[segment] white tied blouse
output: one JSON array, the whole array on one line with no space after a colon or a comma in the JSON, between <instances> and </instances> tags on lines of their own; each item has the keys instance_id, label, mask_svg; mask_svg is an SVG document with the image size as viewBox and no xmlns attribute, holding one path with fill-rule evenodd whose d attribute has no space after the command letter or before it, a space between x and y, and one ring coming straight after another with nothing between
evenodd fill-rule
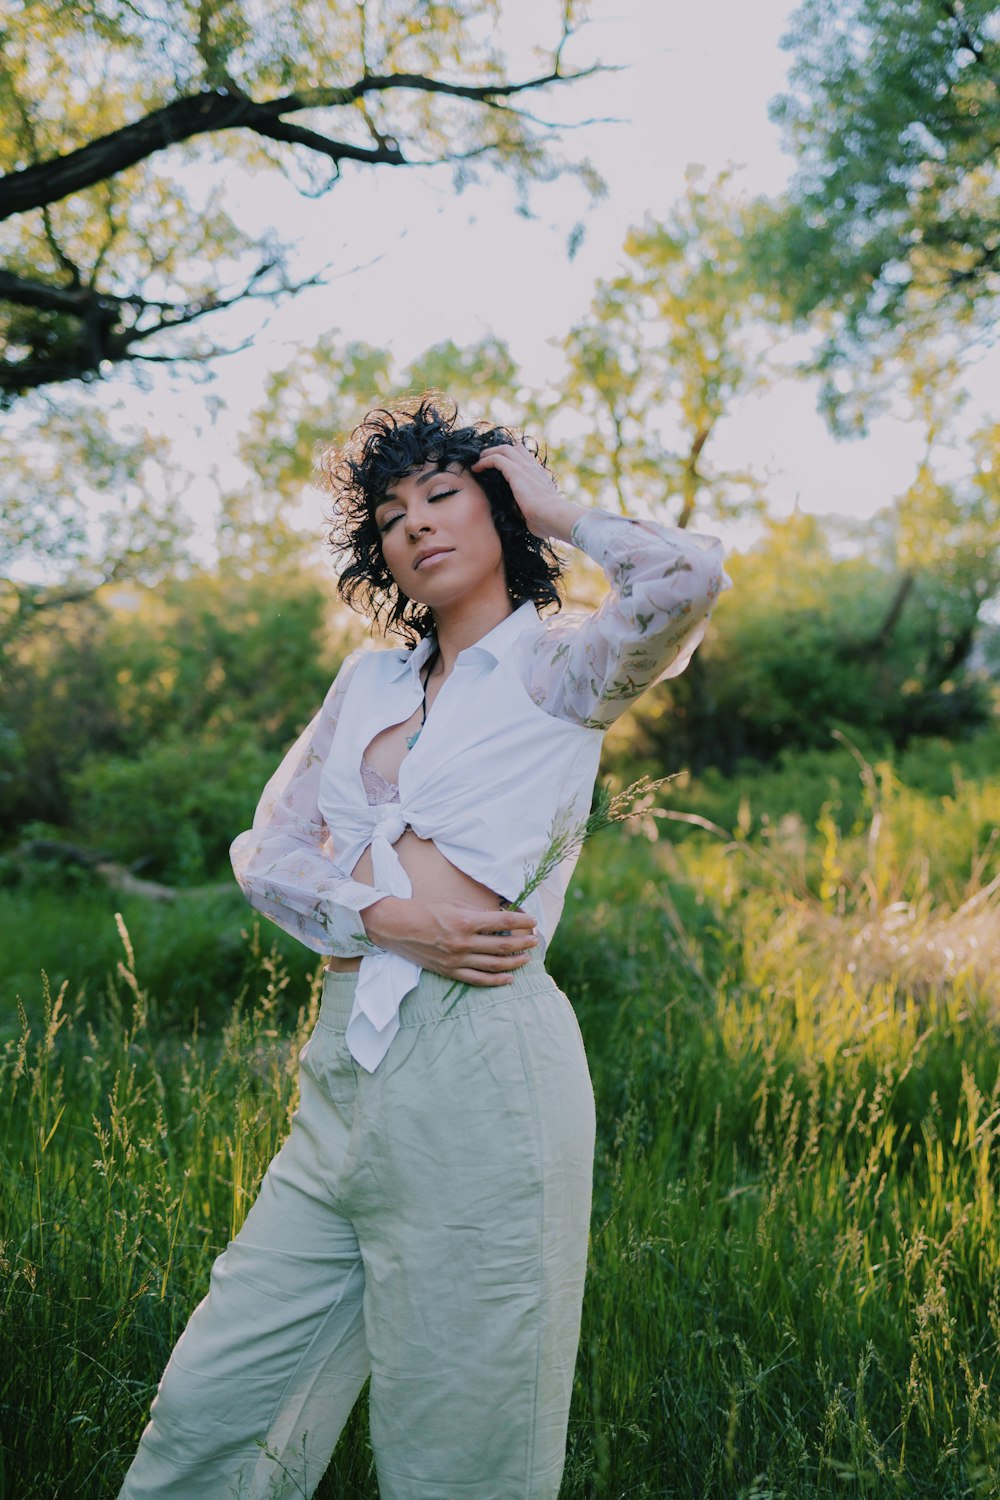
<instances>
[{"instance_id":1,"label":"white tied blouse","mask_svg":"<svg viewBox=\"0 0 1000 1500\"><path fill-rule=\"evenodd\" d=\"M399 1028L399 1004L419 980L419 966L369 942L358 913L384 896L411 897L413 890L393 847L407 827L434 844L452 864L508 901L517 897L558 831L574 829L589 811L604 730L653 682L681 673L705 633L709 611L729 581L723 569L721 544L713 538L591 510L573 525L572 542L602 565L612 589L592 615L541 617L527 601L458 658L426 718L421 734L400 765L398 802L370 805L360 771L365 750L379 731L409 718L423 701L420 674L433 642L424 638L415 649L357 650L346 660L320 708L264 789L251 829L237 837L230 850L237 880L252 905L319 954L363 957L346 1038L355 1061L374 1072ZM523 905L537 921L540 953L555 931L576 857L569 855ZM350 873L370 845L375 886L353 880Z\"/></svg>"}]
</instances>

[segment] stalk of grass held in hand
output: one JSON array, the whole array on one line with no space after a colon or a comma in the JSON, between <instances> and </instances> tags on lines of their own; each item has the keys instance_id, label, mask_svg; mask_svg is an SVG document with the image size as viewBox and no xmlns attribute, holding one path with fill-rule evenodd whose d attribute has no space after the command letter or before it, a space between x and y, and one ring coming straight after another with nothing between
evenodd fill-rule
<instances>
[{"instance_id":1,"label":"stalk of grass held in hand","mask_svg":"<svg viewBox=\"0 0 1000 1500\"><path fill-rule=\"evenodd\" d=\"M501 903L502 910L517 910L545 881L564 860L578 853L592 836L614 824L623 822L646 811L648 806L648 799L655 790L674 778L670 776L653 779L645 774L619 793L612 793L606 784L599 787L589 815L574 824L567 822L565 813L557 813L550 830L547 844L540 860L533 870L525 872L525 882L515 898ZM448 1013L470 988L468 982L456 981L445 995L444 1015Z\"/></svg>"}]
</instances>

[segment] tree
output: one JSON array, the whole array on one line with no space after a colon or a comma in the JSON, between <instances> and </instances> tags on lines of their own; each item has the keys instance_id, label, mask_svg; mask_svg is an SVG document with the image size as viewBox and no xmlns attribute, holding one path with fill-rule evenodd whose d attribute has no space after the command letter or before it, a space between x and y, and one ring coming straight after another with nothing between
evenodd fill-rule
<instances>
[{"instance_id":1,"label":"tree","mask_svg":"<svg viewBox=\"0 0 1000 1500\"><path fill-rule=\"evenodd\" d=\"M247 474L244 485L223 494L217 534L221 567L250 574L297 562L315 551L318 538L297 528L292 516L313 476L316 446L353 427L359 408L390 389L390 353L359 341L341 342L335 332L323 335L312 348L300 350L291 364L268 375L263 404L248 415L238 452Z\"/></svg>"},{"instance_id":2,"label":"tree","mask_svg":"<svg viewBox=\"0 0 1000 1500\"><path fill-rule=\"evenodd\" d=\"M887 563L899 580L876 632L859 644L859 654L876 663L886 660L904 615L917 615L921 623L919 671L908 690L907 726L914 733L922 716L947 719L940 700L954 692L956 681L969 664L986 609L1000 593L1000 425L994 424L978 431L972 439L970 472L953 481L941 478L929 451L910 486L872 527Z\"/></svg>"},{"instance_id":3,"label":"tree","mask_svg":"<svg viewBox=\"0 0 1000 1500\"><path fill-rule=\"evenodd\" d=\"M569 375L557 405L574 407L586 420L583 438L566 443L568 455L587 493L604 501L611 492L623 511L645 507L684 527L699 506L728 513L759 501L759 481L747 471L719 471L710 461L710 442L733 403L767 380L766 353L774 338L766 320L769 303L749 279L742 244L756 210L728 195L729 174L705 184L700 169L690 170L685 195L664 222L651 221L629 232L624 245L625 267L617 277L598 283L588 318L570 332L565 344Z\"/></svg>"},{"instance_id":4,"label":"tree","mask_svg":"<svg viewBox=\"0 0 1000 1500\"><path fill-rule=\"evenodd\" d=\"M988 0L804 0L784 42L793 55L789 91L772 106L799 164L788 195L761 232L754 248L761 278L782 288L793 317L823 316L827 337L820 365L829 377L828 396L835 407L838 379L845 384L854 364L866 368L901 335L939 331L946 319L964 325L966 339L989 326L1000 285L1000 7Z\"/></svg>"},{"instance_id":5,"label":"tree","mask_svg":"<svg viewBox=\"0 0 1000 1500\"><path fill-rule=\"evenodd\" d=\"M449 339L431 347L413 360L404 373L404 387L412 391L438 389L450 395L471 418L523 423L525 407L521 394L521 377L506 344L494 335L487 335L474 344L461 347Z\"/></svg>"},{"instance_id":6,"label":"tree","mask_svg":"<svg viewBox=\"0 0 1000 1500\"><path fill-rule=\"evenodd\" d=\"M587 163L568 168L553 153L554 129L525 109L522 98L595 71L564 69L563 56L581 0L551 0L552 16L539 18L538 35L551 31L551 46L537 48L538 72L516 81L509 78L497 38L503 0L381 0L330 0L321 7L290 7L276 0L146 0L13 0L0 31L0 219L7 221L0 278L0 404L54 381L96 378L117 365L180 359L203 361L218 352L191 327L235 303L296 290L278 234L259 239L238 226L228 207L227 185L253 176L255 193L278 171L314 197L330 191L347 165L372 168L450 163L463 181L482 163L512 175L523 193L532 179L569 169L594 182Z\"/></svg>"},{"instance_id":7,"label":"tree","mask_svg":"<svg viewBox=\"0 0 1000 1500\"><path fill-rule=\"evenodd\" d=\"M297 528L291 519L314 475L317 447L348 434L369 407L400 395L437 387L455 398L471 417L491 412L500 419L518 421L522 414L517 398L519 375L506 344L491 335L463 348L448 340L429 348L402 370L395 365L390 352L359 341L343 342L335 332L321 337L311 348L299 351L291 365L270 374L263 404L249 415L239 450L247 477L238 490L223 494L218 548L223 568L252 573L301 559L316 550L316 537Z\"/></svg>"},{"instance_id":8,"label":"tree","mask_svg":"<svg viewBox=\"0 0 1000 1500\"><path fill-rule=\"evenodd\" d=\"M464 349L447 340L425 351L400 372L387 351L325 337L271 379L263 405L251 416L241 454L248 468L246 484L229 500L243 536L271 537L272 556L286 548L283 517L312 475L316 443L349 431L366 406L400 393L438 386L456 398L467 413L521 425L544 441L561 480L573 494L607 505L612 493L623 511L645 510L686 526L698 507L717 514L762 507L761 482L747 470L725 470L711 463L710 442L732 405L768 379L766 355L774 339L772 303L751 282L741 246L757 208L730 195L728 174L707 183L693 170L686 195L667 220L631 231L625 243L626 266L618 277L598 284L590 313L565 341L567 373L555 389L529 390L503 342L490 335ZM586 581L581 582L580 603L588 597Z\"/></svg>"},{"instance_id":9,"label":"tree","mask_svg":"<svg viewBox=\"0 0 1000 1500\"><path fill-rule=\"evenodd\" d=\"M165 440L85 403L75 401L47 409L32 430L7 431L0 440L0 645L55 617L61 606L81 602L103 586L132 580L155 584L185 558L187 519L179 501L187 480ZM104 501L88 522L81 507L84 498Z\"/></svg>"},{"instance_id":10,"label":"tree","mask_svg":"<svg viewBox=\"0 0 1000 1500\"><path fill-rule=\"evenodd\" d=\"M932 567L918 572L888 631L883 628L897 597L902 516L892 508L871 524L864 547L846 548L827 521L800 513L768 521L759 542L727 563L736 585L716 614L708 638L685 673L644 696L632 712L627 748L612 737L611 748L664 770L715 766L732 775L744 763L789 760L798 751L830 748L832 730L841 729L867 749L905 746L916 735L959 737L990 720L989 682L969 663L970 630L985 599L978 582L983 568L969 570L961 523L933 553ZM945 552L951 553L951 567L941 565Z\"/></svg>"},{"instance_id":11,"label":"tree","mask_svg":"<svg viewBox=\"0 0 1000 1500\"><path fill-rule=\"evenodd\" d=\"M941 726L964 712L955 685L970 657L988 603L998 591L1000 516L991 453L997 435L988 428L961 442L971 458L969 472L956 474L954 418L965 399L959 383L971 349L992 335L1000 283L1000 6L986 0L803 0L784 43L793 54L789 89L772 107L799 162L786 199L762 209L746 253L760 283L773 289L786 315L818 336L806 368L822 374L820 404L835 433L863 432L874 413L889 405L922 424L927 444L913 484L874 520L871 534L891 586L875 629L844 644L849 658L875 672L874 691L902 690L889 665L902 635L917 633L921 644L896 717L895 736L917 732L922 717Z\"/></svg>"},{"instance_id":12,"label":"tree","mask_svg":"<svg viewBox=\"0 0 1000 1500\"><path fill-rule=\"evenodd\" d=\"M138 585L96 591L57 610L58 627L26 632L7 646L0 717L0 838L26 821L41 819L71 829L85 841L130 861L184 839L179 801L158 800L158 792L190 762L183 794L187 810L199 802L202 833L210 826L216 797L254 797L278 757L314 712L351 643L343 617L331 613L332 584L317 571L289 567L277 579L272 571L251 578L200 571L162 580L155 588ZM212 849L221 854L234 828L245 825L227 816L217 818ZM194 768L199 758L214 767L208 781L200 782ZM250 817L252 800L239 817Z\"/></svg>"}]
</instances>

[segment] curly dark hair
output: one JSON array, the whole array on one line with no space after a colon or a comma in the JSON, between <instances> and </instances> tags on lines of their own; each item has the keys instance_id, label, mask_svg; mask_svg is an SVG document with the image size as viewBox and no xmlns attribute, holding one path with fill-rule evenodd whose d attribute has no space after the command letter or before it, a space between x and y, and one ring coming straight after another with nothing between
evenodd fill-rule
<instances>
[{"instance_id":1,"label":"curly dark hair","mask_svg":"<svg viewBox=\"0 0 1000 1500\"><path fill-rule=\"evenodd\" d=\"M331 497L327 539L339 565L338 592L348 604L414 645L435 628L430 608L402 594L384 560L380 535L374 520L375 508L396 481L431 462L443 469L455 463L468 471L485 447L522 443L537 457L537 443L484 421L462 425L456 404L439 392L432 391L368 412L344 446L329 445L317 451L318 486ZM508 588L514 607L530 599L540 608L562 606L557 586L563 566L550 544L530 533L506 479L493 468L474 475L486 495L501 544Z\"/></svg>"}]
</instances>

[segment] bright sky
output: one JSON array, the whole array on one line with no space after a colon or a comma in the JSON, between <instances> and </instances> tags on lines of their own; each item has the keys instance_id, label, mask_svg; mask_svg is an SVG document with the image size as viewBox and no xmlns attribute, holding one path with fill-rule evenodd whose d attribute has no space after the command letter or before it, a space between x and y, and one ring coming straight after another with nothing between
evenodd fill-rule
<instances>
[{"instance_id":1,"label":"bright sky","mask_svg":"<svg viewBox=\"0 0 1000 1500\"><path fill-rule=\"evenodd\" d=\"M158 386L148 420L183 438L182 461L196 472L223 465L249 412L260 402L266 370L287 363L320 332L339 328L343 336L390 347L401 364L443 338L466 344L491 332L508 342L529 386L540 384L559 368L554 345L586 311L596 278L614 274L625 232L648 215L661 218L682 192L687 164L701 162L711 174L732 163L742 168L739 181L751 192L780 190L792 166L767 115L768 101L783 87L788 56L777 45L794 7L785 0L592 0L592 22L576 40L566 62L627 63L623 70L557 91L532 106L548 118L570 121L612 116L618 122L589 124L566 134L566 154L590 157L609 183L609 195L587 211L582 190L570 179L533 188L533 219L517 215L513 189L492 173L457 197L448 171L350 170L327 197L306 201L275 175L243 196L238 217L262 233L276 227L299 238L298 270L306 275L331 262L336 273L326 286L300 295L277 309L250 351L220 362L214 384L189 388L175 378ZM713 440L712 459L720 467L747 465L768 474L771 508L869 515L909 484L920 449L920 432L900 419L880 419L868 439L835 443L815 410L816 389L790 380L736 409ZM507 0L508 35L537 40L537 0ZM587 231L574 260L565 253L568 233L581 216ZM187 500L195 514L208 508L210 490L195 484ZM222 395L229 409L210 421L206 396ZM533 71L528 56L515 61L512 71Z\"/></svg>"}]
</instances>

